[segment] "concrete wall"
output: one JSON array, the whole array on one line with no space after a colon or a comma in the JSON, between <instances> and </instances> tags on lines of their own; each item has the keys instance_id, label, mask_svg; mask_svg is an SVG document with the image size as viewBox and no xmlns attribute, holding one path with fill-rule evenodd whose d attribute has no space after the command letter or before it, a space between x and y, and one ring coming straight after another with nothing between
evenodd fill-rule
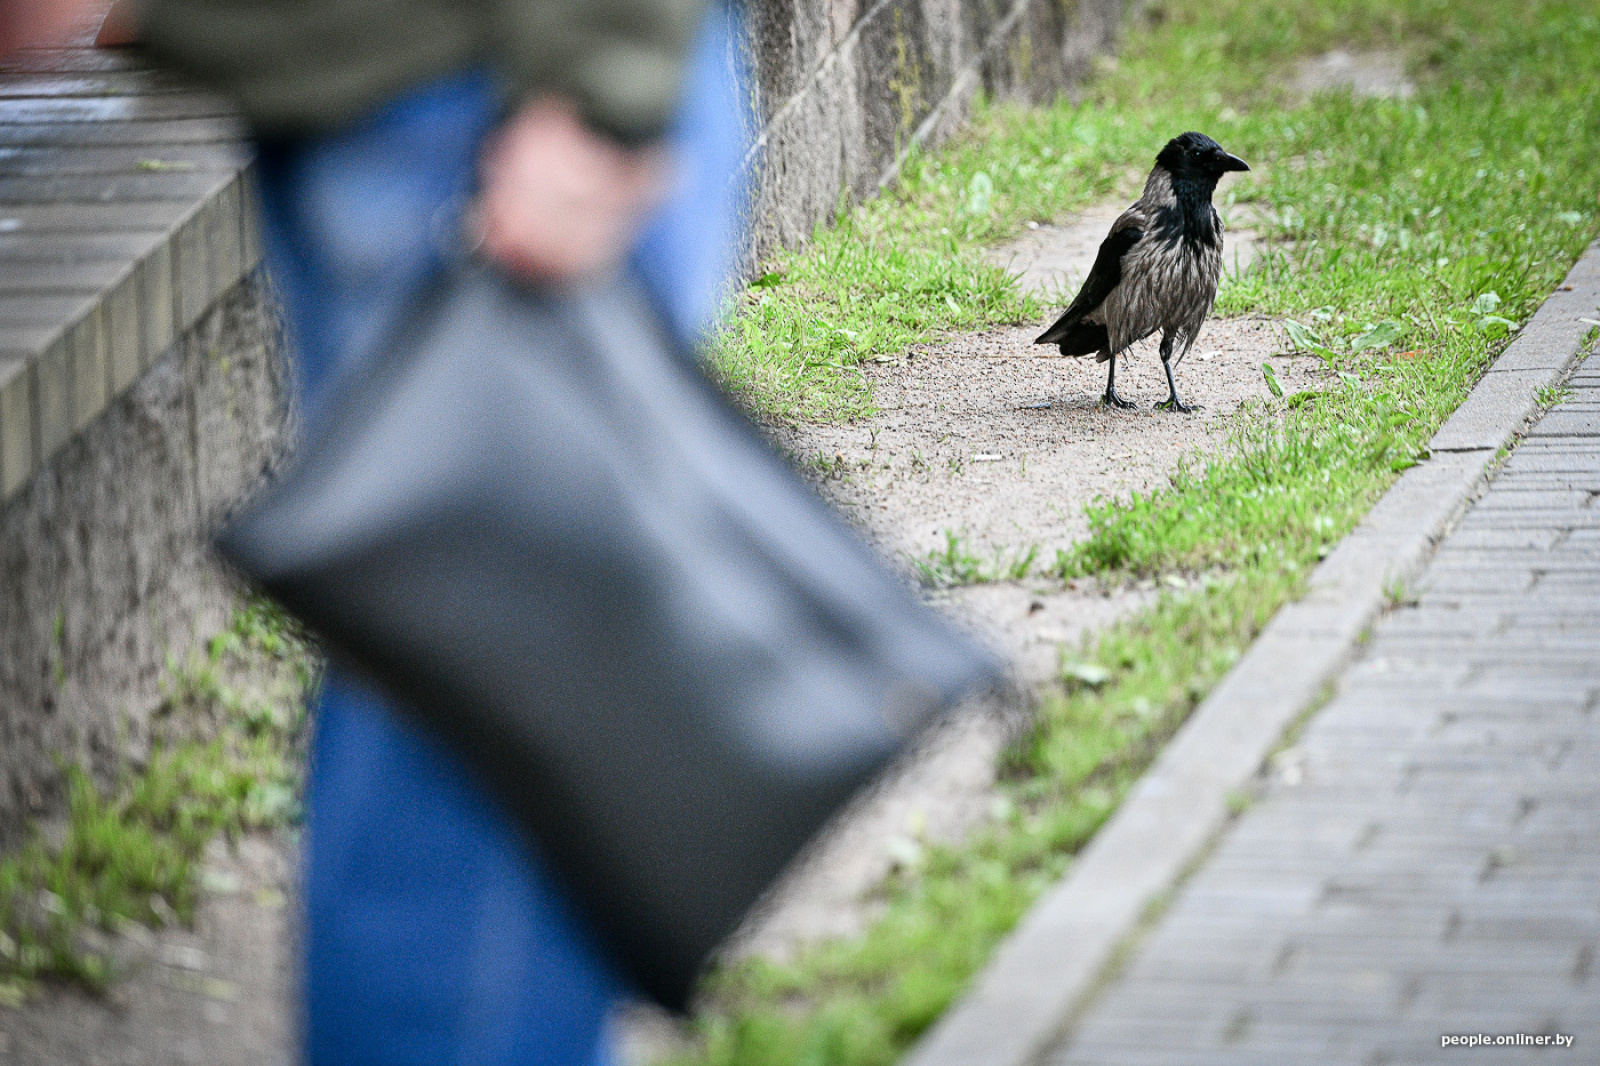
<instances>
[{"instance_id":1,"label":"concrete wall","mask_svg":"<svg viewBox=\"0 0 1600 1066\"><path fill-rule=\"evenodd\" d=\"M286 379L278 320L259 272L236 284L132 386L38 470L24 489L0 506L0 771L0 842L13 832L21 814L47 807L58 785L58 757L109 773L119 752L141 752L150 711L160 703L159 678L169 652L180 654L221 625L232 600L224 578L205 557L206 534L265 469L282 441Z\"/></svg>"},{"instance_id":2,"label":"concrete wall","mask_svg":"<svg viewBox=\"0 0 1600 1066\"><path fill-rule=\"evenodd\" d=\"M748 165L755 177L749 266L777 246L804 242L817 222L831 218L843 193L860 199L893 175L905 150L915 141L936 142L960 127L974 94L981 89L990 97L1045 102L1085 75L1094 56L1110 48L1120 18L1123 0L753 0L749 8L749 67L755 74L753 109L760 131Z\"/></svg>"}]
</instances>

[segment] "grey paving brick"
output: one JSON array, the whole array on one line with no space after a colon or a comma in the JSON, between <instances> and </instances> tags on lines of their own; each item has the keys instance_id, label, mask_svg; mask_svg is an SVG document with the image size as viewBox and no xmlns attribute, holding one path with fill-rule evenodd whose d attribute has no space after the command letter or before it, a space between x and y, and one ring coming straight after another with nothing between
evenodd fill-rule
<instances>
[{"instance_id":1,"label":"grey paving brick","mask_svg":"<svg viewBox=\"0 0 1600 1066\"><path fill-rule=\"evenodd\" d=\"M1600 436L1600 414L1592 411L1571 411L1559 407L1548 414L1529 430L1528 436L1532 438L1581 436L1586 437Z\"/></svg>"},{"instance_id":2,"label":"grey paving brick","mask_svg":"<svg viewBox=\"0 0 1600 1066\"><path fill-rule=\"evenodd\" d=\"M1516 548L1544 551L1550 549L1563 538L1565 531L1560 529L1488 528L1479 526L1470 529L1459 530L1451 536L1449 543L1452 549L1469 549L1473 548L1496 549Z\"/></svg>"},{"instance_id":3,"label":"grey paving brick","mask_svg":"<svg viewBox=\"0 0 1600 1066\"><path fill-rule=\"evenodd\" d=\"M1448 537L1419 581L1421 605L1392 611L1374 626L1371 640L1342 676L1336 696L1264 773L1263 793L1181 891L1131 960L1047 1059L1053 1063L1440 1062L1439 1033L1536 1031L1575 1026L1592 1041L1600 1031L1600 542L1595 472L1600 471L1600 430L1583 437L1600 412L1575 403L1550 412ZM1489 1048L1484 1055L1448 1052L1449 1061L1519 1061L1522 1053Z\"/></svg>"},{"instance_id":4,"label":"grey paving brick","mask_svg":"<svg viewBox=\"0 0 1600 1066\"><path fill-rule=\"evenodd\" d=\"M1556 488L1534 488L1526 489L1510 484L1502 484L1497 491L1489 494L1477 503L1475 509L1479 513L1510 510L1525 511L1531 509L1577 509L1586 506L1590 499L1589 490L1580 487Z\"/></svg>"}]
</instances>

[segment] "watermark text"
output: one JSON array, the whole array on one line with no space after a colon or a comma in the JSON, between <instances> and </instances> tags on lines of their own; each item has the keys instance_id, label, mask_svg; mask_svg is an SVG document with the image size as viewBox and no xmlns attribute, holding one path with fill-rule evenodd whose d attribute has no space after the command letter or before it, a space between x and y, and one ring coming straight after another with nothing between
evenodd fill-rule
<instances>
[{"instance_id":1,"label":"watermark text","mask_svg":"<svg viewBox=\"0 0 1600 1066\"><path fill-rule=\"evenodd\" d=\"M1496 1034L1473 1033L1469 1034L1445 1034L1440 1037L1442 1048L1453 1047L1538 1047L1569 1048L1573 1046L1574 1038L1572 1034L1551 1033L1535 1034L1526 1033Z\"/></svg>"}]
</instances>

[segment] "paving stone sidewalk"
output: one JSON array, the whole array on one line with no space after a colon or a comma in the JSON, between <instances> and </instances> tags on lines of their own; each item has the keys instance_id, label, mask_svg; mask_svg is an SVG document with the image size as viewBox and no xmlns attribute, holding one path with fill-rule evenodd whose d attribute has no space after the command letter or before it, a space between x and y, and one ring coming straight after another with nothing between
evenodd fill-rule
<instances>
[{"instance_id":1,"label":"paving stone sidewalk","mask_svg":"<svg viewBox=\"0 0 1600 1066\"><path fill-rule=\"evenodd\" d=\"M1450 1062L1600 1062L1600 356L1577 369L1569 397L1541 419L1442 545L1407 602L1384 616L1329 703L1276 759L1259 798L1239 817L1062 1044L1044 1059L1053 1066L1085 1064L1396 1064ZM1441 1048L1442 1034L1569 1034L1571 1048Z\"/></svg>"}]
</instances>

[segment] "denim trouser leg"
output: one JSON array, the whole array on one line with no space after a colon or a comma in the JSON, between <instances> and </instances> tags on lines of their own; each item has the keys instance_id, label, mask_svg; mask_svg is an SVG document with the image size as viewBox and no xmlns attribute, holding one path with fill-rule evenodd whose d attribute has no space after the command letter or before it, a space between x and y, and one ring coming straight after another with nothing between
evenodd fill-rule
<instances>
[{"instance_id":1,"label":"denim trouser leg","mask_svg":"<svg viewBox=\"0 0 1600 1066\"><path fill-rule=\"evenodd\" d=\"M334 665L317 699L308 799L305 971L306 1057L317 1066L556 1064L586 1066L605 1061L604 1020L624 986L531 847L451 752L355 678ZM268 259L296 340L298 381L307 410L315 412L328 382L378 344L413 292L435 270L472 183L477 151L499 108L488 79L466 73L409 93L353 127L329 136L261 147L258 165ZM736 70L729 61L729 22L719 13L702 41L676 136L689 163L670 202L648 228L633 258L675 325L688 331L709 317L734 230L730 181L742 151Z\"/></svg>"}]
</instances>

